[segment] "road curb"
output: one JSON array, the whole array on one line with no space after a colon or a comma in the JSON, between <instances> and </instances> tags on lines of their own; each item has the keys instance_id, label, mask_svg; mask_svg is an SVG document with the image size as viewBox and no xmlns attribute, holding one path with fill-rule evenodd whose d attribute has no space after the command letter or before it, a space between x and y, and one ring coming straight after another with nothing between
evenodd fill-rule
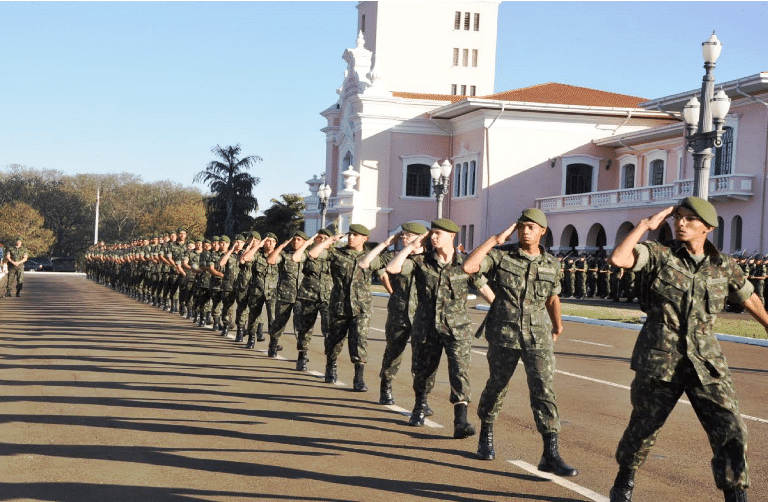
<instances>
[{"instance_id":1,"label":"road curb","mask_svg":"<svg viewBox=\"0 0 768 502\"><path fill-rule=\"evenodd\" d=\"M625 323L614 321L594 319L577 316L562 315L562 319L565 321L620 328L636 331L640 331L642 324ZM764 347L768 347L768 340L764 339L760 339L724 334L716 334L716 338L721 341L725 341ZM490 305L483 304L475 306L475 309L488 312Z\"/></svg>"}]
</instances>

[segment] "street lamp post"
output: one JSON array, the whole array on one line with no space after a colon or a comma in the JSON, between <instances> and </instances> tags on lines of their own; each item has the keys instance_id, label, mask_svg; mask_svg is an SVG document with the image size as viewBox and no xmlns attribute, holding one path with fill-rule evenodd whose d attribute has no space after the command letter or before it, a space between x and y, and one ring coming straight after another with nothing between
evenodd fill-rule
<instances>
[{"instance_id":1,"label":"street lamp post","mask_svg":"<svg viewBox=\"0 0 768 502\"><path fill-rule=\"evenodd\" d=\"M325 228L326 215L328 203L331 195L332 190L330 186L324 182L319 188L317 194L319 201L318 206L321 213L321 228Z\"/></svg>"},{"instance_id":2,"label":"street lamp post","mask_svg":"<svg viewBox=\"0 0 768 502\"><path fill-rule=\"evenodd\" d=\"M446 159L441 165L436 160L429 171L432 179L432 184L437 203L437 217L438 219L442 218L442 205L444 197L448 192L450 176L452 170L452 166L450 161Z\"/></svg>"},{"instance_id":3,"label":"street lamp post","mask_svg":"<svg viewBox=\"0 0 768 502\"><path fill-rule=\"evenodd\" d=\"M702 104L694 95L684 107L683 116L686 123L686 138L688 151L692 153L694 161L694 181L693 194L706 200L708 196L710 164L714 155L712 148L721 147L725 121L730 105L730 100L722 89L715 95L714 90L714 73L715 63L722 49L722 45L713 32L712 36L702 44L702 54L705 62L704 67L706 72L703 78L701 92Z\"/></svg>"}]
</instances>

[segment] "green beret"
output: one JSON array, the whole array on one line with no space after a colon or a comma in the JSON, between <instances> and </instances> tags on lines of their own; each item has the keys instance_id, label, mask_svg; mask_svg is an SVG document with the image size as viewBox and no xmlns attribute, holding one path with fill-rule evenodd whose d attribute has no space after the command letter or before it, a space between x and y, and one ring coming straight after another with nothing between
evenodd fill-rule
<instances>
[{"instance_id":1,"label":"green beret","mask_svg":"<svg viewBox=\"0 0 768 502\"><path fill-rule=\"evenodd\" d=\"M20 236L18 236L13 240L18 241L23 241L23 238Z\"/></svg>"},{"instance_id":2,"label":"green beret","mask_svg":"<svg viewBox=\"0 0 768 502\"><path fill-rule=\"evenodd\" d=\"M293 237L299 237L303 239L304 240L308 240L308 237L305 232L301 231L297 231L293 233Z\"/></svg>"},{"instance_id":3,"label":"green beret","mask_svg":"<svg viewBox=\"0 0 768 502\"><path fill-rule=\"evenodd\" d=\"M204 243L202 244L211 244L212 242L212 241L208 239L204 239L202 242Z\"/></svg>"},{"instance_id":4,"label":"green beret","mask_svg":"<svg viewBox=\"0 0 768 502\"><path fill-rule=\"evenodd\" d=\"M431 229L439 229L454 233L459 233L460 229L458 225L454 222L448 219L442 218L440 219L436 219L431 222Z\"/></svg>"},{"instance_id":5,"label":"green beret","mask_svg":"<svg viewBox=\"0 0 768 502\"><path fill-rule=\"evenodd\" d=\"M402 230L408 232L415 234L421 235L427 233L428 230L426 228L423 224L416 222L409 222L401 224Z\"/></svg>"},{"instance_id":6,"label":"green beret","mask_svg":"<svg viewBox=\"0 0 768 502\"><path fill-rule=\"evenodd\" d=\"M370 232L368 228L363 225L359 224L351 224L349 227L349 232L365 236L369 236Z\"/></svg>"},{"instance_id":7,"label":"green beret","mask_svg":"<svg viewBox=\"0 0 768 502\"><path fill-rule=\"evenodd\" d=\"M544 213L540 209L534 208L528 208L523 210L518 220L518 221L522 222L529 221L533 222L544 228L548 227L547 219Z\"/></svg>"},{"instance_id":8,"label":"green beret","mask_svg":"<svg viewBox=\"0 0 768 502\"><path fill-rule=\"evenodd\" d=\"M221 240L219 236L213 236L211 239L212 244L214 242L219 242Z\"/></svg>"},{"instance_id":9,"label":"green beret","mask_svg":"<svg viewBox=\"0 0 768 502\"><path fill-rule=\"evenodd\" d=\"M271 238L275 240L277 240L277 236L273 233L271 232L267 232L269 233L265 234L264 239Z\"/></svg>"},{"instance_id":10,"label":"green beret","mask_svg":"<svg viewBox=\"0 0 768 502\"><path fill-rule=\"evenodd\" d=\"M245 241L245 237L241 234L236 234L234 238L235 241Z\"/></svg>"},{"instance_id":11,"label":"green beret","mask_svg":"<svg viewBox=\"0 0 768 502\"><path fill-rule=\"evenodd\" d=\"M250 235L257 240L261 240L261 236L259 232L254 230L250 232Z\"/></svg>"},{"instance_id":12,"label":"green beret","mask_svg":"<svg viewBox=\"0 0 768 502\"><path fill-rule=\"evenodd\" d=\"M690 210L706 224L713 227L718 227L718 216L715 207L708 201L695 196L689 196L681 201L675 212L681 207L684 207Z\"/></svg>"},{"instance_id":13,"label":"green beret","mask_svg":"<svg viewBox=\"0 0 768 502\"><path fill-rule=\"evenodd\" d=\"M329 237L333 236L333 232L329 229L328 228L324 228L316 232L320 235L324 235Z\"/></svg>"},{"instance_id":14,"label":"green beret","mask_svg":"<svg viewBox=\"0 0 768 502\"><path fill-rule=\"evenodd\" d=\"M220 241L228 243L232 242L231 241L230 237L224 235L220 237Z\"/></svg>"},{"instance_id":15,"label":"green beret","mask_svg":"<svg viewBox=\"0 0 768 502\"><path fill-rule=\"evenodd\" d=\"M201 237L196 237L193 239L191 239L195 242L205 242L205 240Z\"/></svg>"},{"instance_id":16,"label":"green beret","mask_svg":"<svg viewBox=\"0 0 768 502\"><path fill-rule=\"evenodd\" d=\"M174 230L170 230L166 232L163 235L168 237L173 234L176 234L176 231Z\"/></svg>"},{"instance_id":17,"label":"green beret","mask_svg":"<svg viewBox=\"0 0 768 502\"><path fill-rule=\"evenodd\" d=\"M178 227L177 229L177 233L185 232L185 233L187 232L186 228L182 227Z\"/></svg>"}]
</instances>

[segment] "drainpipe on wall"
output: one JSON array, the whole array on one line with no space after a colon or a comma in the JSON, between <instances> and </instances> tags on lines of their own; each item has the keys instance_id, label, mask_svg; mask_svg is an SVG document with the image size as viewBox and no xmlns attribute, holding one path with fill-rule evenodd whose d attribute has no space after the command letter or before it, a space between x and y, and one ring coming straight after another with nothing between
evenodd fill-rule
<instances>
[{"instance_id":1,"label":"drainpipe on wall","mask_svg":"<svg viewBox=\"0 0 768 502\"><path fill-rule=\"evenodd\" d=\"M765 242L765 228L766 198L766 185L768 182L768 103L748 94L747 94L740 90L740 84L741 80L738 80L736 87L736 92L748 98L765 106L766 108L766 150L764 164L764 170L762 184L761 216L760 231L760 253L764 255L766 251Z\"/></svg>"},{"instance_id":2,"label":"drainpipe on wall","mask_svg":"<svg viewBox=\"0 0 768 502\"><path fill-rule=\"evenodd\" d=\"M484 163L487 185L488 189L486 193L485 215L484 220L485 224L484 235L484 239L487 239L489 235L490 193L491 182L490 177L490 165L489 158L490 160L489 147L489 131L490 129L505 111L505 103L501 102L501 109L499 113L485 129L484 133L485 147L485 159Z\"/></svg>"},{"instance_id":3,"label":"drainpipe on wall","mask_svg":"<svg viewBox=\"0 0 768 502\"><path fill-rule=\"evenodd\" d=\"M632 114L632 110L630 109L628 112L627 118L625 119L623 123L618 126L612 133L611 136L614 136L618 130L624 126L631 118Z\"/></svg>"},{"instance_id":4,"label":"drainpipe on wall","mask_svg":"<svg viewBox=\"0 0 768 502\"><path fill-rule=\"evenodd\" d=\"M453 131L447 129L443 127L430 115L428 115L430 122L450 136L449 145L449 160L453 163L452 159L453 153ZM448 213L447 217L450 219L451 215L451 211L452 193L453 193L450 189L448 194Z\"/></svg>"}]
</instances>

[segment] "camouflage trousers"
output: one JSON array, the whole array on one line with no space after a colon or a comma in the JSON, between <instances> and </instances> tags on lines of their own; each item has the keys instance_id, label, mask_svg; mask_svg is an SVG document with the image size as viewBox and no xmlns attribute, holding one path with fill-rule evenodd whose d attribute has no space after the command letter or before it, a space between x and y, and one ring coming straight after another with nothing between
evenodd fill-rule
<instances>
[{"instance_id":1,"label":"camouflage trousers","mask_svg":"<svg viewBox=\"0 0 768 502\"><path fill-rule=\"evenodd\" d=\"M324 352L328 359L336 360L343 347L344 339L348 337L348 348L351 362L365 364L367 361L367 338L370 321L370 312L367 311L358 315L346 315L336 314L332 315L328 335L324 341Z\"/></svg>"},{"instance_id":2,"label":"camouflage trousers","mask_svg":"<svg viewBox=\"0 0 768 502\"><path fill-rule=\"evenodd\" d=\"M239 327L246 327L248 322L248 318L249 300L248 296L247 291L238 291L236 294L236 300L237 306L235 312L235 324Z\"/></svg>"},{"instance_id":3,"label":"camouflage trousers","mask_svg":"<svg viewBox=\"0 0 768 502\"><path fill-rule=\"evenodd\" d=\"M221 317L222 311L222 289L216 289L210 288L210 305L211 303L210 311L214 318Z\"/></svg>"},{"instance_id":4,"label":"camouflage trousers","mask_svg":"<svg viewBox=\"0 0 768 502\"><path fill-rule=\"evenodd\" d=\"M248 301L248 310L247 333L254 333L253 329L257 322L263 325L263 317L262 312L266 306L267 322L267 327L271 326L274 320L275 302L274 296L270 298L266 298L262 295L254 294L250 294Z\"/></svg>"},{"instance_id":5,"label":"camouflage trousers","mask_svg":"<svg viewBox=\"0 0 768 502\"><path fill-rule=\"evenodd\" d=\"M577 271L575 274L575 296L582 297L586 296L587 292L587 277L585 272Z\"/></svg>"},{"instance_id":6,"label":"camouflage trousers","mask_svg":"<svg viewBox=\"0 0 768 502\"><path fill-rule=\"evenodd\" d=\"M23 266L15 267L8 266L7 280L6 287L6 293L10 295L14 286L18 289L23 283Z\"/></svg>"},{"instance_id":7,"label":"camouflage trousers","mask_svg":"<svg viewBox=\"0 0 768 502\"><path fill-rule=\"evenodd\" d=\"M413 388L417 396L428 394L431 390L438 367L444 349L447 356L449 381L451 389L450 402L454 404L460 402L471 403L471 389L468 376L471 359L471 339L468 329L456 336L449 332L439 331L433 326L421 326L415 323L412 333L412 362Z\"/></svg>"},{"instance_id":8,"label":"camouflage trousers","mask_svg":"<svg viewBox=\"0 0 768 502\"><path fill-rule=\"evenodd\" d=\"M210 313L210 288L200 286L197 290L195 301L195 308L199 314L204 315Z\"/></svg>"},{"instance_id":9,"label":"camouflage trousers","mask_svg":"<svg viewBox=\"0 0 768 502\"><path fill-rule=\"evenodd\" d=\"M399 369L403 354L411 336L412 325L407 315L401 312L393 312L388 315L385 325L385 334L386 344L382 361L382 367L380 373L380 380L393 381Z\"/></svg>"},{"instance_id":10,"label":"camouflage trousers","mask_svg":"<svg viewBox=\"0 0 768 502\"><path fill-rule=\"evenodd\" d=\"M487 354L490 375L480 399L477 413L482 422L492 423L498 417L508 390L508 384L521 358L526 372L531 408L537 429L540 434L560 432L560 423L554 388L554 375L555 357L552 349L511 349L489 341L489 348Z\"/></svg>"},{"instance_id":11,"label":"camouflage trousers","mask_svg":"<svg viewBox=\"0 0 768 502\"><path fill-rule=\"evenodd\" d=\"M748 468L746 459L747 443L747 430L739 412L738 402L734 386L730 376L715 384L702 385L691 363L686 359L675 374L673 382L665 382L637 374L631 386L631 400L633 407L629 423L619 443L616 453L616 459L620 466L635 469L643 464L655 443L662 426L681 396L685 392L700 422L706 431L713 453L711 465L716 485L721 490L732 488L745 488L749 486Z\"/></svg>"},{"instance_id":12,"label":"camouflage trousers","mask_svg":"<svg viewBox=\"0 0 768 502\"><path fill-rule=\"evenodd\" d=\"M222 291L222 325L226 324L230 326L230 327L234 326L235 305L237 300L236 298L236 294L234 290L228 291Z\"/></svg>"},{"instance_id":13,"label":"camouflage trousers","mask_svg":"<svg viewBox=\"0 0 768 502\"><path fill-rule=\"evenodd\" d=\"M275 306L274 320L270 325L269 330L270 338L280 339L290 318L292 313L295 312L295 303L289 303L280 301L276 301ZM296 326L295 315L294 318L294 333L296 333Z\"/></svg>"},{"instance_id":14,"label":"camouflage trousers","mask_svg":"<svg viewBox=\"0 0 768 502\"><path fill-rule=\"evenodd\" d=\"M321 320L321 331L323 335L327 337L330 331L330 317L327 302L317 301L298 298L294 312L294 325L297 337L297 351L308 351L315 323L319 312Z\"/></svg>"}]
</instances>

